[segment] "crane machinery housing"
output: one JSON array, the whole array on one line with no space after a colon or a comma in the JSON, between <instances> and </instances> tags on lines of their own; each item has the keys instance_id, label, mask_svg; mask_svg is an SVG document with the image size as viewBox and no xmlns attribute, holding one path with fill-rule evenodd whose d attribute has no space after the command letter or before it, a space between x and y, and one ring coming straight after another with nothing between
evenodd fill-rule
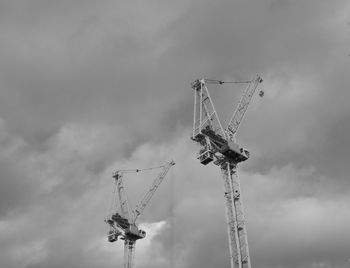
<instances>
[{"instance_id":1,"label":"crane machinery housing","mask_svg":"<svg viewBox=\"0 0 350 268\"><path fill-rule=\"evenodd\" d=\"M241 162L246 161L249 157L249 152L245 149L239 146L235 137L241 123L259 83L263 81L258 75L256 78L250 81L232 82L226 82L217 80L201 79L194 81L191 85L194 91L194 113L193 130L191 139L198 143L200 147L198 158L201 164L206 165L212 162L220 167L224 183L224 193L228 234L230 259L231 268L251 268L251 264L249 252L248 244L240 186L237 170L237 164ZM244 91L238 105L225 129L222 126L207 87L207 84L223 84L225 83L244 83L249 85ZM258 92L261 98L264 94L263 91Z\"/></svg>"},{"instance_id":2,"label":"crane machinery housing","mask_svg":"<svg viewBox=\"0 0 350 268\"><path fill-rule=\"evenodd\" d=\"M124 268L133 268L134 264L135 244L137 240L145 238L146 232L138 228L136 222L138 218L142 213L171 167L175 165L174 161L171 161L162 166L151 168L141 169L119 170L114 173L113 177L115 180L115 188L111 208L115 206L116 200L118 197L119 205L119 213L115 209L104 221L109 225L108 240L110 242L115 242L119 238L124 241ZM154 180L149 189L141 200L132 211L130 208L123 181L123 175L127 173L135 173L158 168L162 168L162 170Z\"/></svg>"}]
</instances>

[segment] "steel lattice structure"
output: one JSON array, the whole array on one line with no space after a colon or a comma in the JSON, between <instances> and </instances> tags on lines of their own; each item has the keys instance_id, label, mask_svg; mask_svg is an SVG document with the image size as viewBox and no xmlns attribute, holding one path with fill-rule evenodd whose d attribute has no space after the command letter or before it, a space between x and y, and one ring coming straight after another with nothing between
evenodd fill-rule
<instances>
[{"instance_id":1,"label":"steel lattice structure","mask_svg":"<svg viewBox=\"0 0 350 268\"><path fill-rule=\"evenodd\" d=\"M124 241L124 268L134 268L135 245L137 240L145 238L146 232L138 228L136 222L138 218L142 213L163 180L170 169L175 163L171 161L162 166L154 168L127 170L117 170L113 176L115 180L115 189L112 203L111 210L115 210L104 220L109 225L108 240L110 242L115 242L119 238ZM131 210L129 204L123 181L123 175L126 173L134 173L157 168L162 168L161 172L157 176L140 202L136 205L135 209ZM119 213L117 212L117 208L119 208Z\"/></svg>"},{"instance_id":2,"label":"steel lattice structure","mask_svg":"<svg viewBox=\"0 0 350 268\"><path fill-rule=\"evenodd\" d=\"M192 87L194 90L194 118L193 125L192 140L200 144L200 150L198 158L201 164L206 165L212 162L220 167L224 184L224 193L226 213L231 268L251 268L251 264L244 215L239 179L237 172L237 165L241 162L249 159L249 152L238 145L235 138L236 134L258 85L263 80L258 76L251 81L237 82L225 82L217 80L199 79L192 83ZM207 84L223 84L225 83L244 83L248 84L240 100L238 105L231 118L227 127L224 129L221 124L208 90ZM261 90L259 94L262 97L264 93Z\"/></svg>"}]
</instances>

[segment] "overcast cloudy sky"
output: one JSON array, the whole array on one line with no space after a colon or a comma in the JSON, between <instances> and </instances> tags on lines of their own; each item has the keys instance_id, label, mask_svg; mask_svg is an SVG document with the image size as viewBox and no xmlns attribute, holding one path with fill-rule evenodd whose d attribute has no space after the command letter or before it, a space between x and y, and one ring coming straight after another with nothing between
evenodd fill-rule
<instances>
[{"instance_id":1,"label":"overcast cloudy sky","mask_svg":"<svg viewBox=\"0 0 350 268\"><path fill-rule=\"evenodd\" d=\"M198 147L190 141L193 113L193 93L189 83L200 77L216 79L248 79L260 74L265 81L259 87L265 91L265 98L254 98L238 135L238 141L251 152L251 159L240 166L240 173L252 263L254 268L350 268L350 104L349 78L350 74L350 2L346 0L259 0L176 0L121 1L117 0L0 0L0 268L69 268L122 267L123 243L108 243L106 237L107 227L103 221L108 209L113 183L111 175L114 170L124 168L142 168L161 164L172 158L176 163L140 220L148 234L147 238L138 242L136 252L136 267L177 268L229 267L221 173L216 166L201 166L195 157ZM226 87L211 88L214 101L223 120L230 116L242 89ZM152 175L131 177L129 192L143 192L152 179Z\"/></svg>"}]
</instances>

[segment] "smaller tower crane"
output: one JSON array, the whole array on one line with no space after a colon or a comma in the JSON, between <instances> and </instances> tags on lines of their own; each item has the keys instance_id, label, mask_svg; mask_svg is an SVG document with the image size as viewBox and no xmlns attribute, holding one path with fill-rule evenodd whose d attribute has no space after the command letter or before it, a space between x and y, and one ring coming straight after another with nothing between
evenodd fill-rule
<instances>
[{"instance_id":1,"label":"smaller tower crane","mask_svg":"<svg viewBox=\"0 0 350 268\"><path fill-rule=\"evenodd\" d=\"M114 173L113 177L115 180L115 188L112 203L114 207L118 197L120 212L115 211L108 216L104 221L109 225L108 240L110 242L115 242L119 238L124 241L124 268L133 268L134 264L135 244L137 240L145 238L146 232L138 228L136 222L138 218L142 213L157 189L165 177L171 167L175 165L174 161L169 161L165 165L157 167L142 169L119 170ZM132 211L130 208L123 181L123 175L127 173L136 173L153 169L158 169L162 167L162 170L154 180L149 189L141 200Z\"/></svg>"}]
</instances>

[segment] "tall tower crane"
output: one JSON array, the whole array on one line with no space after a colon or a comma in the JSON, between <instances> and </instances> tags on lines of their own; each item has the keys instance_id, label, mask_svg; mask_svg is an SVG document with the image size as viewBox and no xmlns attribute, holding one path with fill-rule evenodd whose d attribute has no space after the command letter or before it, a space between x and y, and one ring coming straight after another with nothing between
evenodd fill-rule
<instances>
[{"instance_id":1,"label":"tall tower crane","mask_svg":"<svg viewBox=\"0 0 350 268\"><path fill-rule=\"evenodd\" d=\"M124 268L133 268L134 263L135 245L137 240L145 238L146 232L138 228L136 222L138 218L142 213L157 189L165 177L171 167L175 165L174 161L171 161L160 167L141 169L119 170L114 173L113 177L115 180L115 186L112 204L114 207L118 197L120 214L115 211L108 216L104 221L109 225L108 240L110 242L115 242L119 238L124 241ZM135 173L153 169L157 169L158 168L162 168L162 170L154 180L149 189L141 200L132 211L130 208L123 181L123 175L127 173Z\"/></svg>"},{"instance_id":2,"label":"tall tower crane","mask_svg":"<svg viewBox=\"0 0 350 268\"><path fill-rule=\"evenodd\" d=\"M258 75L256 78L250 81L234 82L226 82L217 80L201 79L197 80L192 83L192 87L194 90L194 112L193 131L191 139L200 144L200 149L198 157L201 164L206 165L211 162L220 167L222 174L224 185L224 193L226 213L231 268L251 268L251 264L249 252L246 227L245 226L244 214L237 168L238 163L245 161L249 158L249 152L236 143L236 134L259 83L263 81ZM238 105L225 129L222 126L208 91L207 84L223 84L225 83L244 83L248 84L240 100ZM258 94L262 97L265 93L261 90Z\"/></svg>"}]
</instances>

